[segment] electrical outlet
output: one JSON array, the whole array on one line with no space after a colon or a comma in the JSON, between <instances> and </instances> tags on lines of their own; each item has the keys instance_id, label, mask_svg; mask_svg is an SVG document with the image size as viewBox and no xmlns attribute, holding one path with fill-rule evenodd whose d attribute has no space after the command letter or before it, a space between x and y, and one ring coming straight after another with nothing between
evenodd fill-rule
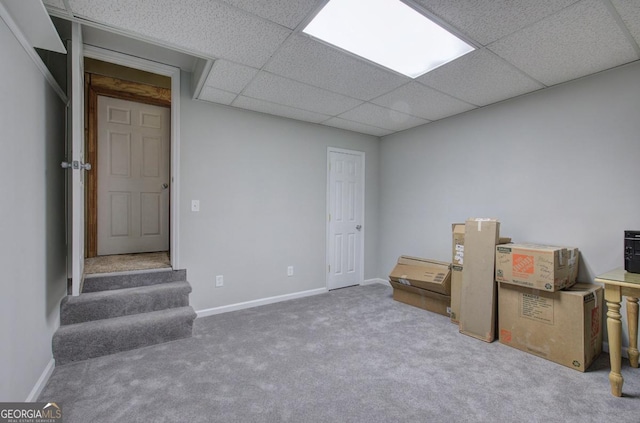
<instances>
[{"instance_id":1,"label":"electrical outlet","mask_svg":"<svg viewBox=\"0 0 640 423\"><path fill-rule=\"evenodd\" d=\"M216 278L215 285L216 287L220 287L224 286L224 282L223 275L217 275Z\"/></svg>"},{"instance_id":2,"label":"electrical outlet","mask_svg":"<svg viewBox=\"0 0 640 423\"><path fill-rule=\"evenodd\" d=\"M194 212L199 212L200 210L200 205L199 200L192 200L191 205L191 211Z\"/></svg>"},{"instance_id":3,"label":"electrical outlet","mask_svg":"<svg viewBox=\"0 0 640 423\"><path fill-rule=\"evenodd\" d=\"M287 271L287 276L293 276L294 272L294 270L293 266L288 266Z\"/></svg>"}]
</instances>

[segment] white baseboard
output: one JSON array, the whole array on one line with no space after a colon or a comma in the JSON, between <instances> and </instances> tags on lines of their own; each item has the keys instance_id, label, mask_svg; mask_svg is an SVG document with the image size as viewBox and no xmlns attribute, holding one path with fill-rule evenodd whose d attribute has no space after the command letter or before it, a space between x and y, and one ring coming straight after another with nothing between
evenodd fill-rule
<instances>
[{"instance_id":1,"label":"white baseboard","mask_svg":"<svg viewBox=\"0 0 640 423\"><path fill-rule=\"evenodd\" d=\"M33 388L24 402L35 402L44 388L50 377L55 367L55 360L52 358L47 365Z\"/></svg>"},{"instance_id":2,"label":"white baseboard","mask_svg":"<svg viewBox=\"0 0 640 423\"><path fill-rule=\"evenodd\" d=\"M621 352L622 357L629 359L628 358L628 347L622 347ZM603 352L605 352L609 353L609 346L608 342L603 342Z\"/></svg>"},{"instance_id":3,"label":"white baseboard","mask_svg":"<svg viewBox=\"0 0 640 423\"><path fill-rule=\"evenodd\" d=\"M390 282L389 284L388 280L380 278L374 278L370 279L364 280L362 284L360 285L364 286L378 283L381 284L391 287Z\"/></svg>"},{"instance_id":4,"label":"white baseboard","mask_svg":"<svg viewBox=\"0 0 640 423\"><path fill-rule=\"evenodd\" d=\"M321 294L329 292L326 288L320 288L311 290L277 296L244 302L240 303L217 307L196 311L198 318L210 316L233 311L241 310L274 303Z\"/></svg>"}]
</instances>

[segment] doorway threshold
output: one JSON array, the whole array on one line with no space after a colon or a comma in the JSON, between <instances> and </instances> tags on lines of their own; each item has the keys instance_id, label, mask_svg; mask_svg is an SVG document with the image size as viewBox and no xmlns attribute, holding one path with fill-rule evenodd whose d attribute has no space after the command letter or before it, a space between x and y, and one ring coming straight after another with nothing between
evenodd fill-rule
<instances>
[{"instance_id":1,"label":"doorway threshold","mask_svg":"<svg viewBox=\"0 0 640 423\"><path fill-rule=\"evenodd\" d=\"M99 256L85 259L84 274L98 274L128 272L142 270L165 269L171 269L171 265L169 253L165 252L142 253Z\"/></svg>"}]
</instances>

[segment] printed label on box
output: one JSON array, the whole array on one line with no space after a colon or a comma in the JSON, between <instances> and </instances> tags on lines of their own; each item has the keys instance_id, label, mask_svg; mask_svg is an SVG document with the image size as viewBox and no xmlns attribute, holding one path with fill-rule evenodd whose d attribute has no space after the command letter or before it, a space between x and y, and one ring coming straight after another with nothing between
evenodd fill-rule
<instances>
[{"instance_id":1,"label":"printed label on box","mask_svg":"<svg viewBox=\"0 0 640 423\"><path fill-rule=\"evenodd\" d=\"M514 276L527 277L527 275L531 275L535 273L534 261L534 257L530 255L516 254L515 253L512 255L513 265L513 272Z\"/></svg>"},{"instance_id":2,"label":"printed label on box","mask_svg":"<svg viewBox=\"0 0 640 423\"><path fill-rule=\"evenodd\" d=\"M520 302L520 317L522 317L552 325L554 324L554 300L536 295L525 293L521 293L519 298Z\"/></svg>"}]
</instances>

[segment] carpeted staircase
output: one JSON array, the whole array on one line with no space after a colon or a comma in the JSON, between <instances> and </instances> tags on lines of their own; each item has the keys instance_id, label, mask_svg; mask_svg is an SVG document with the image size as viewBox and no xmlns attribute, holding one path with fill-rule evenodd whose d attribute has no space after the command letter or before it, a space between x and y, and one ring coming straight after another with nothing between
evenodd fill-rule
<instances>
[{"instance_id":1,"label":"carpeted staircase","mask_svg":"<svg viewBox=\"0 0 640 423\"><path fill-rule=\"evenodd\" d=\"M191 337L193 324L196 314L189 304L190 285L186 280L186 270L173 271L169 270L90 276L86 276L82 293L78 297L68 296L62 300L60 309L61 325L54 335L52 342L53 355L57 365L115 353L183 338Z\"/></svg>"}]
</instances>

